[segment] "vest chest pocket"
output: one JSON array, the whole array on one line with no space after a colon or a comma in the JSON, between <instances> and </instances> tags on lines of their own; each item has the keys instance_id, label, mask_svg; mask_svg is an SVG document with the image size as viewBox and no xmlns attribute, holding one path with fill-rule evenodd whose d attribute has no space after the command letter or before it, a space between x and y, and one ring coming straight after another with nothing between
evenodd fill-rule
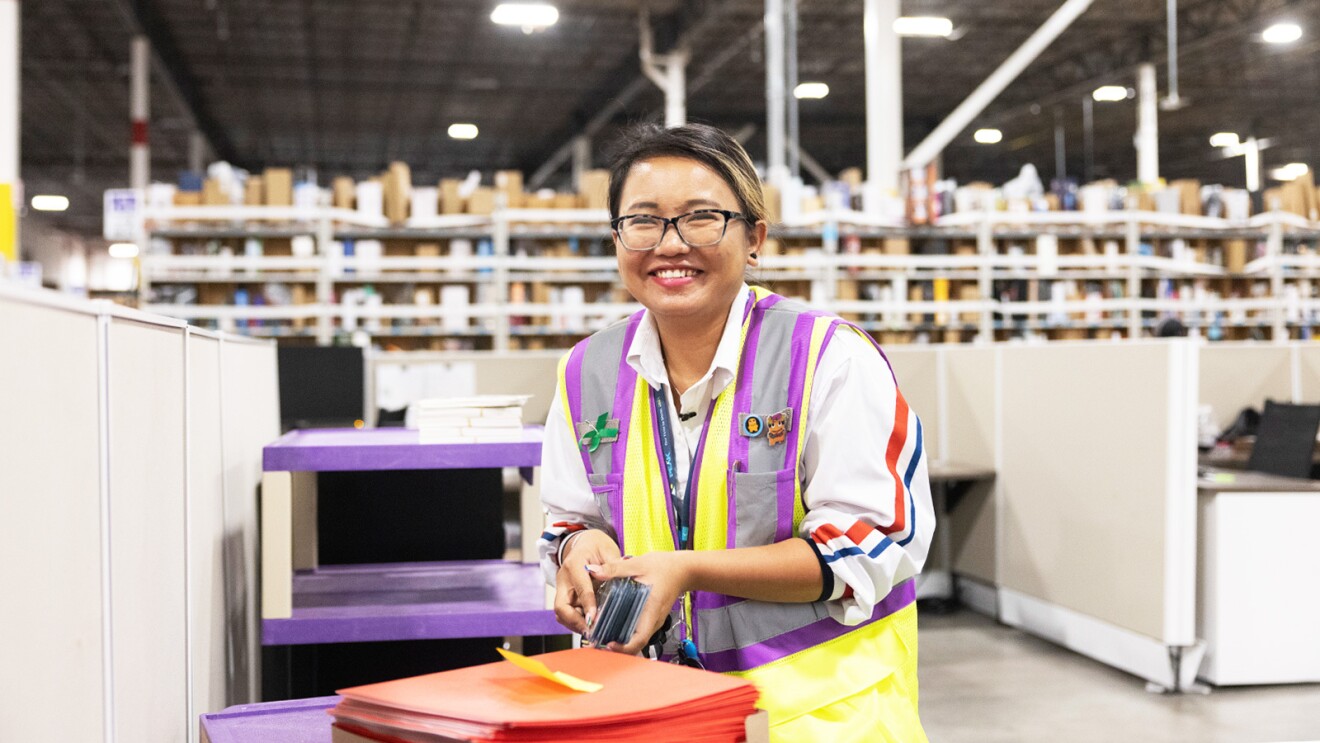
<instances>
[{"instance_id":1,"label":"vest chest pocket","mask_svg":"<svg viewBox=\"0 0 1320 743\"><path fill-rule=\"evenodd\" d=\"M775 543L792 537L795 490L794 482L796 474L794 468L767 472L728 472L728 487L735 510L736 534L736 547L757 546Z\"/></svg>"},{"instance_id":2,"label":"vest chest pocket","mask_svg":"<svg viewBox=\"0 0 1320 743\"><path fill-rule=\"evenodd\" d=\"M589 484L592 491L593 497L603 522L609 525L616 542L620 541L621 536L618 532L614 517L616 510L621 508L622 500L622 473L593 474L588 475Z\"/></svg>"}]
</instances>

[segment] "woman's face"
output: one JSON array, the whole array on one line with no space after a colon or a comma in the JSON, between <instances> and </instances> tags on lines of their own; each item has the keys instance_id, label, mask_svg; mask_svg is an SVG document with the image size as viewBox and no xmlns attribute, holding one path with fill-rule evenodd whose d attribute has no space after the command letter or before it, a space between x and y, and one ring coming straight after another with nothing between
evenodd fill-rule
<instances>
[{"instance_id":1,"label":"woman's face","mask_svg":"<svg viewBox=\"0 0 1320 743\"><path fill-rule=\"evenodd\" d=\"M768 229L764 221L750 226L743 220L731 220L720 243L694 249L681 241L671 224L659 246L649 251L631 251L624 248L615 234L618 268L625 286L636 300L662 320L706 320L723 324L732 300L743 283L744 267L757 265L751 254L758 252ZM672 218L698 209L721 209L737 212L741 211L733 190L717 172L696 160L667 156L637 161L628 172L620 197L620 216L642 214Z\"/></svg>"}]
</instances>

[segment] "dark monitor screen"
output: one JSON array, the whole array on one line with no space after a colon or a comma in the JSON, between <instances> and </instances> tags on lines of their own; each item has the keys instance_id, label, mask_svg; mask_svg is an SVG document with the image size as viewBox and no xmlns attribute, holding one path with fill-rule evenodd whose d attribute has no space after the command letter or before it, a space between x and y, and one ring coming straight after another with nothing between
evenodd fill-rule
<instances>
[{"instance_id":1,"label":"dark monitor screen","mask_svg":"<svg viewBox=\"0 0 1320 743\"><path fill-rule=\"evenodd\" d=\"M357 347L279 347L278 364L281 421L283 429L323 427L350 427L364 416L364 358L362 349Z\"/></svg>"}]
</instances>

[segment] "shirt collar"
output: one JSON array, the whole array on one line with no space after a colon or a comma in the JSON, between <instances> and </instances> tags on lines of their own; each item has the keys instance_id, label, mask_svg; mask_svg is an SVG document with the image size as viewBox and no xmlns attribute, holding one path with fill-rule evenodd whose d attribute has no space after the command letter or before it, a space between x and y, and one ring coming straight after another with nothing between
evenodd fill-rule
<instances>
[{"instance_id":1,"label":"shirt collar","mask_svg":"<svg viewBox=\"0 0 1320 743\"><path fill-rule=\"evenodd\" d=\"M744 283L730 306L725 326L710 368L697 385L709 378L714 382L709 393L712 399L725 389L735 378L740 353L743 312L751 288ZM651 313L647 309L635 334L626 356L626 361L652 387L657 389L669 382L664 362L658 329Z\"/></svg>"}]
</instances>

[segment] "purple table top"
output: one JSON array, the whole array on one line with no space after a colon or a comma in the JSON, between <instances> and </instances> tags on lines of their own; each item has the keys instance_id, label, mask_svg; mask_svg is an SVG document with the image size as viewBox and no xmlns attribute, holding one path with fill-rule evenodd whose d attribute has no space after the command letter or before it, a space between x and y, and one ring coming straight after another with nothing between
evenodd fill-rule
<instances>
[{"instance_id":1,"label":"purple table top","mask_svg":"<svg viewBox=\"0 0 1320 743\"><path fill-rule=\"evenodd\" d=\"M509 467L529 468L540 465L543 426L524 426L522 442L419 444L417 430L399 428L357 429L307 429L291 431L265 447L263 451L263 471L369 471L413 469L459 469Z\"/></svg>"},{"instance_id":2,"label":"purple table top","mask_svg":"<svg viewBox=\"0 0 1320 743\"><path fill-rule=\"evenodd\" d=\"M262 643L269 645L476 637L522 636L568 634L544 605L545 586L539 565L490 560L329 566L294 573L292 618L263 620Z\"/></svg>"},{"instance_id":3,"label":"purple table top","mask_svg":"<svg viewBox=\"0 0 1320 743\"><path fill-rule=\"evenodd\" d=\"M212 743L330 743L332 718L326 712L341 700L338 696L233 706L219 712L201 715L201 726L205 736Z\"/></svg>"}]
</instances>

